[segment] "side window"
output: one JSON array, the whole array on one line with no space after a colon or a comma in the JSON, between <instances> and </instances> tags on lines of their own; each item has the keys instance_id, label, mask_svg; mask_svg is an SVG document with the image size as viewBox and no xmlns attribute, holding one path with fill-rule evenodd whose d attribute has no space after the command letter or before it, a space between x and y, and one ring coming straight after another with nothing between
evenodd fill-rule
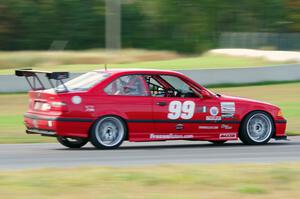
<instances>
[{"instance_id":1,"label":"side window","mask_svg":"<svg viewBox=\"0 0 300 199\"><path fill-rule=\"evenodd\" d=\"M165 95L165 90L163 86L164 85L162 85L155 80L150 74L149 76L145 76L146 81L150 90L151 96L158 97L164 97Z\"/></svg>"},{"instance_id":2,"label":"side window","mask_svg":"<svg viewBox=\"0 0 300 199\"><path fill-rule=\"evenodd\" d=\"M144 77L141 75L126 75L128 76L124 76L120 77L109 84L104 90L108 95L115 95L134 96L148 96L149 94L148 88L146 87L146 83Z\"/></svg>"},{"instance_id":3,"label":"side window","mask_svg":"<svg viewBox=\"0 0 300 199\"><path fill-rule=\"evenodd\" d=\"M175 76L164 75L160 75L162 76L160 77L174 88L169 88L171 89L167 92L173 97L191 98L196 98L198 97L194 92L189 85L179 78Z\"/></svg>"}]
</instances>

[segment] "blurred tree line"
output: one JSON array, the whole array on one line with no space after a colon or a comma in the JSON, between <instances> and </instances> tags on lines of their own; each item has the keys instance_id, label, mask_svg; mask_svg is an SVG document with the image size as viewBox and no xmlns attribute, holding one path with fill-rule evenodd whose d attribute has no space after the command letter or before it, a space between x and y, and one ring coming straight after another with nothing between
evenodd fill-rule
<instances>
[{"instance_id":1,"label":"blurred tree line","mask_svg":"<svg viewBox=\"0 0 300 199\"><path fill-rule=\"evenodd\" d=\"M122 11L122 40L124 48L138 48L175 50L181 52L199 52L216 47L220 33L225 32L300 32L300 0L148 0L123 0ZM64 40L69 41L67 49L105 48L105 0L0 0L0 50L47 50L54 40Z\"/></svg>"}]
</instances>

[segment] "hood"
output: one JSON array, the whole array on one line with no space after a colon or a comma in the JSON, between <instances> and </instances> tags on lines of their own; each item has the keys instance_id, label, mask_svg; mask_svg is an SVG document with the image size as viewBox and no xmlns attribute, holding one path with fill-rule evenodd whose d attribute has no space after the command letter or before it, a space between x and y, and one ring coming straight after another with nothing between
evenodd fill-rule
<instances>
[{"instance_id":1,"label":"hood","mask_svg":"<svg viewBox=\"0 0 300 199\"><path fill-rule=\"evenodd\" d=\"M229 102L243 103L247 104L248 103L252 105L259 105L266 106L274 108L278 108L277 106L270 103L265 102L251 99L244 98L231 96L222 95L220 98L221 101L227 102L231 101Z\"/></svg>"}]
</instances>

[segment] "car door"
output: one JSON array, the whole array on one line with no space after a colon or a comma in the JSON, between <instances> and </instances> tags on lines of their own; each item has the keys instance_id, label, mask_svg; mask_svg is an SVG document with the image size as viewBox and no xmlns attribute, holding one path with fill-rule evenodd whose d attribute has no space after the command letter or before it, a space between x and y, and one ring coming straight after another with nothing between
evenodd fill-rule
<instances>
[{"instance_id":1,"label":"car door","mask_svg":"<svg viewBox=\"0 0 300 199\"><path fill-rule=\"evenodd\" d=\"M104 89L104 91L107 95L104 100L100 99L97 108L102 111L103 114L110 115L120 115L121 117L126 119L127 126L129 134L128 135L128 139L131 141L144 141L148 139L150 132L153 132L152 103L153 104L148 87L143 76L138 74L136 75L125 75L117 78L107 85Z\"/></svg>"},{"instance_id":2,"label":"car door","mask_svg":"<svg viewBox=\"0 0 300 199\"><path fill-rule=\"evenodd\" d=\"M215 99L204 99L197 96L191 88L191 85L180 78L175 76L164 75L154 78L157 81L153 84L159 84L160 90L164 89L166 91L158 96L154 95L153 89L151 91L153 98L153 113L155 134L149 135L153 139L157 139L161 138L170 139L194 139L201 138L208 136L212 133L216 133L219 128L218 120L221 120L220 106ZM173 89L174 93L169 91Z\"/></svg>"}]
</instances>

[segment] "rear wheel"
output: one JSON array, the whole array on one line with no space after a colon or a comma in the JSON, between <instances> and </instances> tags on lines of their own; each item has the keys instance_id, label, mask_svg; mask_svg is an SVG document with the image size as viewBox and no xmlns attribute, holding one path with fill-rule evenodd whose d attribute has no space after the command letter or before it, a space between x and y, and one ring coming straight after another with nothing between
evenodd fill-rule
<instances>
[{"instance_id":1,"label":"rear wheel","mask_svg":"<svg viewBox=\"0 0 300 199\"><path fill-rule=\"evenodd\" d=\"M73 138L58 136L60 137L57 137L58 142L64 146L68 147L69 148L80 148L84 146L86 143L87 145L88 139L84 138Z\"/></svg>"},{"instance_id":2,"label":"rear wheel","mask_svg":"<svg viewBox=\"0 0 300 199\"><path fill-rule=\"evenodd\" d=\"M251 113L247 116L242 124L241 129L239 136L243 143L250 145L254 145L265 144L270 140L275 130L273 121L271 117L266 113L261 111L256 111Z\"/></svg>"},{"instance_id":3,"label":"rear wheel","mask_svg":"<svg viewBox=\"0 0 300 199\"><path fill-rule=\"evenodd\" d=\"M122 143L125 137L127 132L127 128L125 123L124 122L124 121L117 117L111 116L106 116L101 119L95 123L92 129L90 137L91 142L96 148L107 149L114 149L119 147Z\"/></svg>"}]
</instances>

